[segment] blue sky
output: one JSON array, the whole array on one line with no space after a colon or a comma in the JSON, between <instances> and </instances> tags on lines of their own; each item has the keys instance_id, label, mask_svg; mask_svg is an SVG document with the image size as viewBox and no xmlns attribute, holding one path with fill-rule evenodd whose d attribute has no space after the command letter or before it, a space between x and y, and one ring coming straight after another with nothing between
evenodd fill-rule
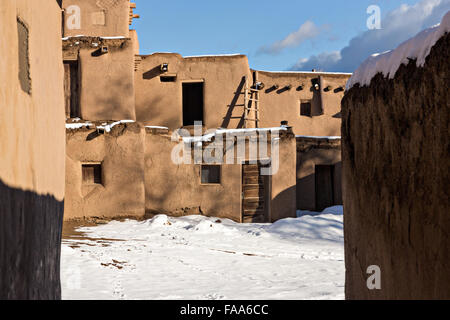
<instances>
[{"instance_id":1,"label":"blue sky","mask_svg":"<svg viewBox=\"0 0 450 320\"><path fill-rule=\"evenodd\" d=\"M393 48L423 29L440 22L441 18L450 8L450 0L283 0L277 1L261 0L257 1L245 0L173 0L169 1L135 0L140 18L135 20L133 27L137 30L140 41L141 54L149 54L155 52L177 52L184 56L195 55L238 53L247 54L251 68L263 70L309 70L313 68L325 71L351 72L371 53L382 52ZM369 16L366 12L369 5L378 5L381 10L381 30L368 30L366 22Z\"/></svg>"}]
</instances>

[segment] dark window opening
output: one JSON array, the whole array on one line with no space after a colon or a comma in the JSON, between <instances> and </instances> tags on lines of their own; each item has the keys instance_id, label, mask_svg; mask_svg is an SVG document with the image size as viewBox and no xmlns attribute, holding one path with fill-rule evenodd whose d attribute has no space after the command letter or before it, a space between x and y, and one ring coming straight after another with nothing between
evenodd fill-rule
<instances>
[{"instance_id":1,"label":"dark window opening","mask_svg":"<svg viewBox=\"0 0 450 320\"><path fill-rule=\"evenodd\" d=\"M64 78L65 104L65 110L67 118L76 118L81 117L81 114L79 104L79 76L78 61L65 61L64 64L65 75Z\"/></svg>"},{"instance_id":2,"label":"dark window opening","mask_svg":"<svg viewBox=\"0 0 450 320\"><path fill-rule=\"evenodd\" d=\"M220 184L221 182L221 166L219 165L202 165L201 168L201 183L204 184Z\"/></svg>"},{"instance_id":3,"label":"dark window opening","mask_svg":"<svg viewBox=\"0 0 450 320\"><path fill-rule=\"evenodd\" d=\"M335 204L334 199L334 165L315 165L315 178L316 210L320 212L326 208L331 207Z\"/></svg>"},{"instance_id":4,"label":"dark window opening","mask_svg":"<svg viewBox=\"0 0 450 320\"><path fill-rule=\"evenodd\" d=\"M175 82L176 80L176 76L160 76L160 82Z\"/></svg>"},{"instance_id":5,"label":"dark window opening","mask_svg":"<svg viewBox=\"0 0 450 320\"><path fill-rule=\"evenodd\" d=\"M189 126L194 125L194 121L203 121L204 93L203 86L203 82L197 82L195 83L183 83L183 87L182 91L183 95L183 126Z\"/></svg>"},{"instance_id":6,"label":"dark window opening","mask_svg":"<svg viewBox=\"0 0 450 320\"><path fill-rule=\"evenodd\" d=\"M301 101L300 110L300 115L302 116L306 116L311 117L312 113L311 100L303 100L305 101Z\"/></svg>"},{"instance_id":7,"label":"dark window opening","mask_svg":"<svg viewBox=\"0 0 450 320\"><path fill-rule=\"evenodd\" d=\"M83 164L82 167L82 174L83 184L86 185L93 185L98 184L102 185L102 168L101 164Z\"/></svg>"},{"instance_id":8,"label":"dark window opening","mask_svg":"<svg viewBox=\"0 0 450 320\"><path fill-rule=\"evenodd\" d=\"M18 18L17 19L18 39L18 43L19 75L18 73L19 80L22 90L31 95L31 80L30 71L29 48L29 32L28 28L23 21Z\"/></svg>"}]
</instances>

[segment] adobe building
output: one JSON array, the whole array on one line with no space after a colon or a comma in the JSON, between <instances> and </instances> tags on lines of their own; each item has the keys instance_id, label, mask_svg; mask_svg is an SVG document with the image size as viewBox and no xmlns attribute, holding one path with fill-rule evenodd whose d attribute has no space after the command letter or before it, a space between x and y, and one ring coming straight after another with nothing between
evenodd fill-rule
<instances>
[{"instance_id":1,"label":"adobe building","mask_svg":"<svg viewBox=\"0 0 450 320\"><path fill-rule=\"evenodd\" d=\"M11 0L2 2L0 8L0 37L2 42L0 46L0 234L0 299L60 299L61 295L59 266L60 262L60 248L64 206L65 138L64 115L63 66L61 62L61 9L56 0Z\"/></svg>"},{"instance_id":2,"label":"adobe building","mask_svg":"<svg viewBox=\"0 0 450 320\"><path fill-rule=\"evenodd\" d=\"M107 0L94 2L85 0L63 0L64 19L63 55L65 70L67 133L67 191L65 213L65 219L92 217L146 217L161 213L180 215L197 213L212 216L226 217L241 222L271 221L296 215L297 203L306 205L303 209L319 208L323 205L310 200L299 201L297 195L311 199L322 192L321 187L316 190L315 183L300 184L300 193L297 189L298 161L296 135L306 135L319 140L322 147L326 144L321 137L340 136L340 103L349 74L310 72L267 72L250 69L246 55L228 55L183 57L176 53L140 54L137 33L128 27L136 16L133 12L135 5L127 0ZM212 130L226 134L246 135L247 144L251 145L252 137L270 137L278 141L280 161L276 173L267 178L260 173L264 155L252 160L249 155L238 158L234 164L174 164L171 158L172 150L185 138L172 139L179 128L186 129L192 136L196 120L202 122L202 135ZM315 164L334 166L340 162L340 152L329 153L330 148L315 148L316 155L308 161L308 175L314 175ZM321 175L328 193L333 192L332 204L340 203L339 170L335 177L330 174ZM211 141L200 141L206 149ZM267 141L267 149L271 150L272 141ZM236 140L232 149L238 148Z\"/></svg>"},{"instance_id":3,"label":"adobe building","mask_svg":"<svg viewBox=\"0 0 450 320\"><path fill-rule=\"evenodd\" d=\"M345 256L346 266L346 299L450 299L450 252L449 232L450 228L449 201L449 110L450 92L449 88L450 66L450 12L448 12L440 25L424 31L395 50L368 59L355 73L349 83L349 88L343 100L342 146L343 152L343 180ZM374 265L380 267L380 287L370 290L367 284L367 268Z\"/></svg>"}]
</instances>

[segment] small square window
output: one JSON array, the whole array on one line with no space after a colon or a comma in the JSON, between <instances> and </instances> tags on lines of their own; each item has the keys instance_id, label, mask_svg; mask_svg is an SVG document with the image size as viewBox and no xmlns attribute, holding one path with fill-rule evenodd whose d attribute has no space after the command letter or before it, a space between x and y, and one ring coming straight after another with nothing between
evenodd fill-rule
<instances>
[{"instance_id":1,"label":"small square window","mask_svg":"<svg viewBox=\"0 0 450 320\"><path fill-rule=\"evenodd\" d=\"M97 184L102 185L102 168L101 164L83 164L82 167L82 173L83 185L95 185Z\"/></svg>"},{"instance_id":2,"label":"small square window","mask_svg":"<svg viewBox=\"0 0 450 320\"><path fill-rule=\"evenodd\" d=\"M219 165L202 165L201 168L201 183L204 184L220 184L221 182L221 166Z\"/></svg>"},{"instance_id":3,"label":"small square window","mask_svg":"<svg viewBox=\"0 0 450 320\"><path fill-rule=\"evenodd\" d=\"M300 115L302 116L306 116L311 117L312 112L311 101L312 100L303 100L301 101L300 110Z\"/></svg>"}]
</instances>

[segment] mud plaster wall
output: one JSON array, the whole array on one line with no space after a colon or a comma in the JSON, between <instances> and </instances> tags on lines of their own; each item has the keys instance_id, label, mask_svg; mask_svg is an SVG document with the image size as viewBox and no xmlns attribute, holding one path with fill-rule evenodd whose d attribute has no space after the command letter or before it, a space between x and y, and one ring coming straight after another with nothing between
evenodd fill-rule
<instances>
[{"instance_id":1,"label":"mud plaster wall","mask_svg":"<svg viewBox=\"0 0 450 320\"><path fill-rule=\"evenodd\" d=\"M341 75L314 73L277 73L258 71L258 80L264 83L265 87L260 94L260 127L273 127L285 120L289 121L289 125L293 126L294 133L298 135L335 136L340 136L341 117L340 113L341 109L340 104L344 92L338 90L339 87L344 86L350 75ZM323 107L323 115L311 117L300 115L300 106L301 100L311 100L313 109L320 109L321 103ZM314 90L312 82L313 78L319 80L319 76L321 80L320 90ZM283 89L288 85L293 85L290 90ZM279 89L273 89L272 85L278 85ZM324 90L327 86L332 86L329 91ZM303 89L298 88L303 83Z\"/></svg>"},{"instance_id":2,"label":"mud plaster wall","mask_svg":"<svg viewBox=\"0 0 450 320\"><path fill-rule=\"evenodd\" d=\"M241 196L242 166L238 164L248 159L248 143L245 159L236 159L237 154L236 148L234 152L236 164L223 164L221 171L221 185L202 185L200 179L200 164L174 164L171 159L171 149L178 144L170 140L170 136L147 134L146 141L145 177L146 191L146 210L147 214L165 213L170 215L201 214L232 219L239 222L241 218ZM295 147L295 139L285 137L280 140L280 167L277 173L272 176L271 211L271 221L289 217L295 217L295 173L296 168ZM271 153L269 148L268 157ZM168 150L162 153L161 150Z\"/></svg>"},{"instance_id":3,"label":"mud plaster wall","mask_svg":"<svg viewBox=\"0 0 450 320\"><path fill-rule=\"evenodd\" d=\"M200 177L201 165L191 164L174 164L171 159L172 148L176 146L178 142L172 142L169 135L165 136L147 134L145 149L145 167L149 169L145 173L146 198L145 209L148 214L163 213L172 215L201 214L222 217L240 221L240 205L241 193L240 189L241 179L241 165L222 165L221 185L202 185Z\"/></svg>"},{"instance_id":4,"label":"mud plaster wall","mask_svg":"<svg viewBox=\"0 0 450 320\"><path fill-rule=\"evenodd\" d=\"M75 36L80 35L110 37L120 36L129 37L129 24L130 0L63 0L62 5L65 10L64 15L65 20L64 25L64 37ZM66 9L73 5L80 7L80 28L69 28L67 23L72 15Z\"/></svg>"},{"instance_id":5,"label":"mud plaster wall","mask_svg":"<svg viewBox=\"0 0 450 320\"><path fill-rule=\"evenodd\" d=\"M245 82L243 77L248 76L250 86L253 84L253 70L249 69L247 57L243 55L231 56L218 56L183 58L179 54L158 53L148 56L143 56L136 73L136 112L137 120L153 125L163 125L173 129L181 127L183 118L182 101L182 82L195 80L204 81L204 106L205 126L209 128L240 128L244 127L243 112ZM338 75L314 73L272 73L258 71L258 78L267 86L260 92L260 120L259 127L271 127L278 126L282 120L288 120L294 128L295 133L309 135L340 135L340 102L344 92L337 89L344 86L350 75ZM321 108L323 103L324 115L315 117L300 116L300 101L310 99L315 109ZM160 71L161 63L169 63L168 75L176 75L176 81L161 83L160 76L165 74ZM321 78L321 89L317 91L312 89L312 80ZM280 85L278 90L269 90L274 83ZM290 90L282 90L285 86L290 84L294 87ZM304 84L304 90L296 90L300 84ZM249 127L255 126L253 122L249 122ZM331 85L330 91L324 89Z\"/></svg>"},{"instance_id":6,"label":"mud plaster wall","mask_svg":"<svg viewBox=\"0 0 450 320\"><path fill-rule=\"evenodd\" d=\"M295 175L296 169L296 153L295 138L292 133L280 133L281 138L279 141L279 171L271 177L272 183L271 192L272 196L271 203L271 221L273 222L280 219L291 217L296 217L296 179Z\"/></svg>"},{"instance_id":7,"label":"mud plaster wall","mask_svg":"<svg viewBox=\"0 0 450 320\"><path fill-rule=\"evenodd\" d=\"M335 204L342 204L342 198L341 177L342 173L341 152L341 140L318 139L302 138L297 138L297 209L302 210L307 210L316 211L316 202L315 165L334 165L334 196Z\"/></svg>"},{"instance_id":8,"label":"mud plaster wall","mask_svg":"<svg viewBox=\"0 0 450 320\"><path fill-rule=\"evenodd\" d=\"M144 217L144 129L137 123L116 125L110 133L98 134L96 130L80 130L74 131L68 130L67 135L66 179L67 188L65 207L65 220L87 217L107 218L124 217ZM86 185L82 183L82 163L102 163L102 185Z\"/></svg>"},{"instance_id":9,"label":"mud plaster wall","mask_svg":"<svg viewBox=\"0 0 450 320\"><path fill-rule=\"evenodd\" d=\"M173 130L182 127L183 123L182 96L182 82L187 81L204 81L204 125L209 128L243 128L243 107L238 105L244 104L244 95L239 93L244 91L243 77L247 75L251 78L247 57L242 55L227 57L215 57L183 58L177 54L169 54L160 53L147 56L142 56L142 60L135 75L136 97L136 119L150 125L164 125ZM176 81L161 83L160 78L161 74L160 67L161 63L169 63L169 69L168 74L176 74Z\"/></svg>"},{"instance_id":10,"label":"mud plaster wall","mask_svg":"<svg viewBox=\"0 0 450 320\"><path fill-rule=\"evenodd\" d=\"M79 55L79 66L81 81L80 105L82 118L88 120L120 120L125 119L136 120L134 105L135 105L134 80L134 48L130 40L124 42L123 47L109 47L109 53L97 56L93 55L99 49L81 49Z\"/></svg>"},{"instance_id":11,"label":"mud plaster wall","mask_svg":"<svg viewBox=\"0 0 450 320\"><path fill-rule=\"evenodd\" d=\"M60 9L55 0L19 0L15 1L3 1L0 7L0 37L2 41L0 48L0 148L0 162L0 299L60 299L59 261L64 191L64 157L65 151L64 118L63 68L61 61L61 18ZM31 94L22 91L19 82L17 16L26 23L29 31L29 55L31 82Z\"/></svg>"},{"instance_id":12,"label":"mud plaster wall","mask_svg":"<svg viewBox=\"0 0 450 320\"><path fill-rule=\"evenodd\" d=\"M450 37L447 33L432 49L424 68L417 68L414 61L400 67L393 80L388 80L379 75L374 78L369 87L353 87L343 99L343 121L342 125L344 222L346 270L346 299L450 299L450 256L449 243L450 217L448 209L449 197L449 113ZM371 265L378 265L381 269L381 290L368 290L366 286L366 268Z\"/></svg>"}]
</instances>

